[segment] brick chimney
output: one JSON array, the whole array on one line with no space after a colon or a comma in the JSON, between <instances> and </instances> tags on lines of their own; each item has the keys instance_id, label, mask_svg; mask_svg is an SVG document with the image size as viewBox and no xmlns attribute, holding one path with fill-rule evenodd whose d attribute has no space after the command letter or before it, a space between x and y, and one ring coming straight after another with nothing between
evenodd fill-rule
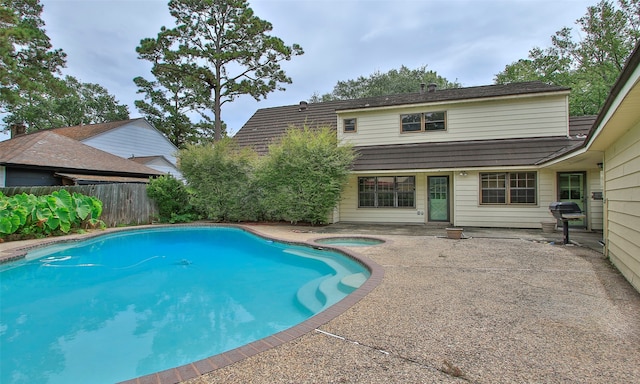
<instances>
[{"instance_id":1,"label":"brick chimney","mask_svg":"<svg viewBox=\"0 0 640 384\"><path fill-rule=\"evenodd\" d=\"M10 138L14 138L18 136L23 135L26 133L26 126L22 123L16 123L10 126Z\"/></svg>"}]
</instances>

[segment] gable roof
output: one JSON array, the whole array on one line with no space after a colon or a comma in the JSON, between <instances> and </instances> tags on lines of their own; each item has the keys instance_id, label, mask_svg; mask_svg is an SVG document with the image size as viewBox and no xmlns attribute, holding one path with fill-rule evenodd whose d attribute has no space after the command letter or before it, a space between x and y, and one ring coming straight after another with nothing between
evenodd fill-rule
<instances>
[{"instance_id":1,"label":"gable roof","mask_svg":"<svg viewBox=\"0 0 640 384\"><path fill-rule=\"evenodd\" d=\"M129 160L119 157L84 144L76 140L46 130L16 137L12 139L0 142L0 164L18 166L35 167L60 171L68 171L95 172L99 173L141 175L145 176L154 175L162 175L163 173Z\"/></svg>"},{"instance_id":2,"label":"gable roof","mask_svg":"<svg viewBox=\"0 0 640 384\"><path fill-rule=\"evenodd\" d=\"M98 135L136 121L140 120L144 120L144 118L138 118L132 119L95 124L80 125L56 128L49 130L57 134L65 136L75 140L81 141Z\"/></svg>"},{"instance_id":3,"label":"gable roof","mask_svg":"<svg viewBox=\"0 0 640 384\"><path fill-rule=\"evenodd\" d=\"M233 137L241 147L250 147L260 154L266 154L270 143L282 136L290 126L300 127L305 124L312 129L325 126L335 130L337 126L337 111L346 111L352 109L434 102L477 99L484 99L494 97L503 97L554 92L567 93L571 88L554 86L539 82L510 83L509 84L436 90L435 92L414 93L376 97L352 100L342 100L307 104L302 101L301 104L259 109ZM587 134L596 116L570 117L569 130L571 136ZM468 145L463 141L462 146Z\"/></svg>"}]
</instances>

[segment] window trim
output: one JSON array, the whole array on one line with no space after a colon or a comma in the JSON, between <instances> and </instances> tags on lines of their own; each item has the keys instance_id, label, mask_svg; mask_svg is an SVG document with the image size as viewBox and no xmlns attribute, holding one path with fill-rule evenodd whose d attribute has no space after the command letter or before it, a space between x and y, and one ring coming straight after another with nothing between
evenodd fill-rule
<instances>
[{"instance_id":1,"label":"window trim","mask_svg":"<svg viewBox=\"0 0 640 384\"><path fill-rule=\"evenodd\" d=\"M357 118L344 118L343 121L343 133L356 133L357 131ZM353 120L353 130L348 130L346 129L347 125L346 121L348 120Z\"/></svg>"},{"instance_id":2,"label":"window trim","mask_svg":"<svg viewBox=\"0 0 640 384\"><path fill-rule=\"evenodd\" d=\"M436 132L447 131L447 110L439 110L437 111L421 112L400 114L400 134L408 134L420 132ZM404 118L413 115L420 115L420 130L404 130L405 124L403 121ZM429 123L433 124L434 122L429 122L427 119L427 115L432 114L437 114L442 112L443 116L443 120L436 120L435 122L442 122L445 128L441 129L427 129L427 124ZM410 124L416 124L415 122Z\"/></svg>"},{"instance_id":3,"label":"window trim","mask_svg":"<svg viewBox=\"0 0 640 384\"><path fill-rule=\"evenodd\" d=\"M384 176L357 176L357 209L416 209L416 175L386 175ZM393 206L379 205L378 186L378 178L393 178ZM398 205L399 201L399 194L405 193L410 192L412 193L412 206L404 206ZM362 179L369 179L371 178L375 179L374 190L362 192L360 188ZM411 191L402 190L401 185L397 178L411 178L412 182ZM374 205L369 207L369 205L363 206L361 203L361 198L363 193L369 194L373 193L372 198ZM389 193L389 190L383 190L379 193Z\"/></svg>"},{"instance_id":4,"label":"window trim","mask_svg":"<svg viewBox=\"0 0 640 384\"><path fill-rule=\"evenodd\" d=\"M539 196L539 179L537 171L516 171L514 172L483 172L479 173L479 204L483 206L538 206ZM533 190L534 202L512 202L512 190ZM512 175L522 175L525 174L533 174L533 186L517 187L512 187L511 184L513 180ZM504 187L490 188L484 188L483 183L483 178L485 175L504 176ZM504 202L484 202L485 191L504 191ZM525 184L528 179L526 175Z\"/></svg>"}]
</instances>

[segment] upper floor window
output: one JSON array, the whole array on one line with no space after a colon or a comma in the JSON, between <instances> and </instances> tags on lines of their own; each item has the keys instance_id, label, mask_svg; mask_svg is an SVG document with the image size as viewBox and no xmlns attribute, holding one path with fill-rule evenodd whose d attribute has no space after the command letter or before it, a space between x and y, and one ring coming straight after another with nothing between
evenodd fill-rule
<instances>
[{"instance_id":1,"label":"upper floor window","mask_svg":"<svg viewBox=\"0 0 640 384\"><path fill-rule=\"evenodd\" d=\"M536 172L512 172L510 173L481 173L481 204L536 204L537 200L537 178Z\"/></svg>"},{"instance_id":2,"label":"upper floor window","mask_svg":"<svg viewBox=\"0 0 640 384\"><path fill-rule=\"evenodd\" d=\"M408 114L401 115L401 132L419 132L441 130L446 130L446 112L442 111L438 111L436 112L432 112Z\"/></svg>"},{"instance_id":3,"label":"upper floor window","mask_svg":"<svg viewBox=\"0 0 640 384\"><path fill-rule=\"evenodd\" d=\"M343 132L347 133L350 132L356 132L357 130L357 122L356 118L350 118L348 119L343 119Z\"/></svg>"},{"instance_id":4,"label":"upper floor window","mask_svg":"<svg viewBox=\"0 0 640 384\"><path fill-rule=\"evenodd\" d=\"M394 208L407 207L411 208L415 207L415 176L382 176L380 177L358 177L358 207L363 208Z\"/></svg>"}]
</instances>

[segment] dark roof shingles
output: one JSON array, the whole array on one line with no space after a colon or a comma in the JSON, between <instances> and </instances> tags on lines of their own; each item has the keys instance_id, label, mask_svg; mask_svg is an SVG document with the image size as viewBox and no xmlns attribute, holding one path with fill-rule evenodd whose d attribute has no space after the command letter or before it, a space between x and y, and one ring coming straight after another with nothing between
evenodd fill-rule
<instances>
[{"instance_id":1,"label":"dark roof shingles","mask_svg":"<svg viewBox=\"0 0 640 384\"><path fill-rule=\"evenodd\" d=\"M583 139L574 139L566 137L550 137L546 138L511 139L411 144L354 147L359 155L351 168L355 171L390 170L429 169L445 169L475 167L517 166L533 166L551 158L555 155L571 150L583 143Z\"/></svg>"}]
</instances>

